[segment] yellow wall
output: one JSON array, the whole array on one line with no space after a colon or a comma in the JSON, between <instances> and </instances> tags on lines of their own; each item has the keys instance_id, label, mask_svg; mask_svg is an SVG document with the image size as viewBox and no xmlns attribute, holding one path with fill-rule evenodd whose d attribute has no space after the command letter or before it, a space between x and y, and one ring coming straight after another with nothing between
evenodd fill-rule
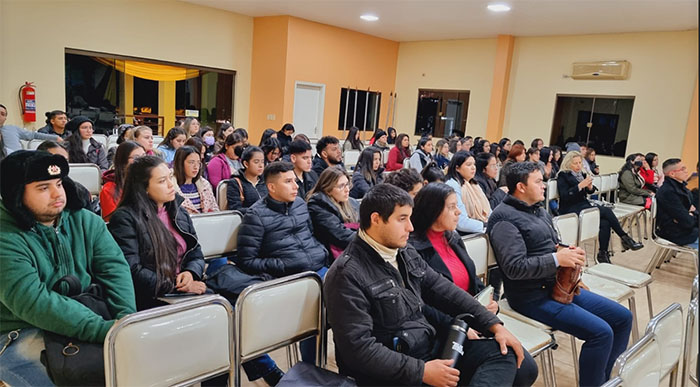
<instances>
[{"instance_id":1,"label":"yellow wall","mask_svg":"<svg viewBox=\"0 0 700 387\"><path fill-rule=\"evenodd\" d=\"M470 91L466 133L472 136L485 136L486 130L497 49L497 39L473 39L400 43L398 66L396 72L396 89L398 94L396 111L395 126L398 132L414 135L419 88L466 90Z\"/></svg>"},{"instance_id":2,"label":"yellow wall","mask_svg":"<svg viewBox=\"0 0 700 387\"><path fill-rule=\"evenodd\" d=\"M40 118L46 111L65 108L65 79L64 56L65 48L72 48L237 71L235 82L234 124L245 128L248 124L253 25L252 18L233 13L172 0L147 1L125 0L96 1L86 0L1 0L0 16L0 102L9 108L8 123L22 125L16 92L25 81L35 81L37 86L37 121L32 127L38 128L44 125Z\"/></svg>"},{"instance_id":3,"label":"yellow wall","mask_svg":"<svg viewBox=\"0 0 700 387\"><path fill-rule=\"evenodd\" d=\"M698 31L544 37L517 37L512 66L509 99L504 130L504 135L512 139L519 138L527 143L537 136L549 141L557 93L574 94L625 95L636 96L632 114L627 153L653 151L659 154L661 160L680 156L698 70ZM561 76L570 73L573 61L628 60L631 64L629 80L575 80ZM622 158L601 157L597 159L603 173L619 170L623 162ZM694 145L697 153L697 141Z\"/></svg>"},{"instance_id":4,"label":"yellow wall","mask_svg":"<svg viewBox=\"0 0 700 387\"><path fill-rule=\"evenodd\" d=\"M255 17L252 89L251 98L251 124L249 130L251 139L256 142L263 130L268 127L278 130L284 122L293 122L295 81L325 84L325 94L323 134L345 137L338 127L341 87L349 87L382 92L380 111L380 127L384 126L390 92L394 91L395 73L397 67L398 43L348 30L292 17ZM269 114L275 114L275 120L266 119Z\"/></svg>"},{"instance_id":5,"label":"yellow wall","mask_svg":"<svg viewBox=\"0 0 700 387\"><path fill-rule=\"evenodd\" d=\"M681 157L685 164L691 172L696 170L696 166L698 162L698 101L698 79L696 78L695 86L689 113L687 126L683 145L683 149ZM697 178L694 183L697 185Z\"/></svg>"}]
</instances>

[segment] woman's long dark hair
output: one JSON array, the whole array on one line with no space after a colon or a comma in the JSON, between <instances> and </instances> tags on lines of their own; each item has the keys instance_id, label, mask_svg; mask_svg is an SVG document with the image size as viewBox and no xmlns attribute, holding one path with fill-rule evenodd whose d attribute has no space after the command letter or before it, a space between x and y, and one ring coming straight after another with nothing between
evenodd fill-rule
<instances>
[{"instance_id":1,"label":"woman's long dark hair","mask_svg":"<svg viewBox=\"0 0 700 387\"><path fill-rule=\"evenodd\" d=\"M377 171L373 171L373 164L374 154L381 154L381 150L374 146L370 146L362 151L359 157L356 165L355 170L360 172L366 180L375 184L377 183Z\"/></svg>"},{"instance_id":2,"label":"woman's long dark hair","mask_svg":"<svg viewBox=\"0 0 700 387\"><path fill-rule=\"evenodd\" d=\"M265 163L266 165L270 163L270 161L268 161L267 155L272 152L276 149L278 150L280 155L279 157L281 157L282 153L282 147L279 141L275 138L268 138L263 144L260 148L262 149L265 156Z\"/></svg>"},{"instance_id":3,"label":"woman's long dark hair","mask_svg":"<svg viewBox=\"0 0 700 387\"><path fill-rule=\"evenodd\" d=\"M243 145L244 141L244 139L240 134L236 133L233 133L228 135L225 139L222 147L220 148L218 153L222 153L226 154L227 148L238 143L239 144Z\"/></svg>"},{"instance_id":4,"label":"woman's long dark hair","mask_svg":"<svg viewBox=\"0 0 700 387\"><path fill-rule=\"evenodd\" d=\"M466 151L459 151L455 154L454 154L449 164L448 169L446 176L447 179L455 179L460 185L463 185L465 180L457 170L469 157L473 157L473 153Z\"/></svg>"},{"instance_id":5,"label":"woman's long dark hair","mask_svg":"<svg viewBox=\"0 0 700 387\"><path fill-rule=\"evenodd\" d=\"M653 152L649 152L644 156L651 170L654 170L653 163L654 158L658 156L657 154Z\"/></svg>"},{"instance_id":6,"label":"woman's long dark hair","mask_svg":"<svg viewBox=\"0 0 700 387\"><path fill-rule=\"evenodd\" d=\"M439 217L444 210L446 199L452 194L456 192L448 185L444 183L436 183L428 184L420 190L414 199L414 206L411 221L414 227L414 235L420 238L424 238L427 232Z\"/></svg>"},{"instance_id":7,"label":"woman's long dark hair","mask_svg":"<svg viewBox=\"0 0 700 387\"><path fill-rule=\"evenodd\" d=\"M168 132L163 140L158 146L159 147L167 147L171 149L174 149L172 142L174 139L181 135L183 135L187 138L187 134L186 132L183 128L177 127L172 127Z\"/></svg>"},{"instance_id":8,"label":"woman's long dark hair","mask_svg":"<svg viewBox=\"0 0 700 387\"><path fill-rule=\"evenodd\" d=\"M118 199L123 188L130 155L135 149L140 148L145 149L138 143L131 141L125 141L118 146L114 157L113 166L115 183L116 187L113 194L113 199Z\"/></svg>"},{"instance_id":9,"label":"woman's long dark hair","mask_svg":"<svg viewBox=\"0 0 700 387\"><path fill-rule=\"evenodd\" d=\"M397 135L396 129L392 127L388 127L387 130L387 144L393 144L395 143L395 139L397 139ZM394 137L392 137L391 133L394 133Z\"/></svg>"},{"instance_id":10,"label":"woman's long dark hair","mask_svg":"<svg viewBox=\"0 0 700 387\"><path fill-rule=\"evenodd\" d=\"M639 153L633 153L627 156L624 164L621 168L619 172L620 176L625 170L630 170L634 173L635 173L635 169L634 162L635 159L640 156L644 156L643 154Z\"/></svg>"},{"instance_id":11,"label":"woman's long dark hair","mask_svg":"<svg viewBox=\"0 0 700 387\"><path fill-rule=\"evenodd\" d=\"M265 144L267 140L271 138L271 136L277 133L274 129L268 128L267 130L266 128L262 134L259 146L261 147Z\"/></svg>"},{"instance_id":12,"label":"woman's long dark hair","mask_svg":"<svg viewBox=\"0 0 700 387\"><path fill-rule=\"evenodd\" d=\"M156 284L156 295L171 292L174 287L176 276L177 252L177 243L173 235L158 217L158 211L157 204L148 196L147 191L153 169L162 164L167 165L164 160L156 156L144 156L135 160L128 168L122 196L118 207L129 207L135 216L137 228L145 228L151 239L151 244L145 247L149 254L153 254L155 258Z\"/></svg>"},{"instance_id":13,"label":"woman's long dark hair","mask_svg":"<svg viewBox=\"0 0 700 387\"><path fill-rule=\"evenodd\" d=\"M191 154L196 154L198 159L201 160L201 154L199 150L192 146L185 145L179 148L175 153L173 161L173 173L176 179L178 186L182 186L186 182L185 168L184 164L187 157ZM191 179L193 184L201 177L202 173L202 167L201 165L197 175Z\"/></svg>"},{"instance_id":14,"label":"woman's long dark hair","mask_svg":"<svg viewBox=\"0 0 700 387\"><path fill-rule=\"evenodd\" d=\"M358 150L362 150L361 144L361 140L355 137L359 131L359 127L354 126L349 129L348 134L345 141L351 143L352 145L352 149Z\"/></svg>"},{"instance_id":15,"label":"woman's long dark hair","mask_svg":"<svg viewBox=\"0 0 700 387\"><path fill-rule=\"evenodd\" d=\"M404 133L400 133L402 134L398 134L396 139L395 146L398 147L399 151L406 157L410 157L412 152L411 153L410 141L408 147L404 148L401 145L403 141L404 138L408 138L409 136Z\"/></svg>"},{"instance_id":16,"label":"woman's long dark hair","mask_svg":"<svg viewBox=\"0 0 700 387\"><path fill-rule=\"evenodd\" d=\"M82 139L79 128L78 128L67 138L68 145L69 163L89 163L87 155L83 150Z\"/></svg>"},{"instance_id":17,"label":"woman's long dark hair","mask_svg":"<svg viewBox=\"0 0 700 387\"><path fill-rule=\"evenodd\" d=\"M223 140L225 139L224 135L223 135L226 130L232 127L233 126L229 123L225 123L221 124L217 131L215 133L215 138L218 140Z\"/></svg>"},{"instance_id":18,"label":"woman's long dark hair","mask_svg":"<svg viewBox=\"0 0 700 387\"><path fill-rule=\"evenodd\" d=\"M493 153L482 152L477 154L475 158L476 172L477 175L482 176L487 179L489 178L484 171L491 159L496 157Z\"/></svg>"}]
</instances>

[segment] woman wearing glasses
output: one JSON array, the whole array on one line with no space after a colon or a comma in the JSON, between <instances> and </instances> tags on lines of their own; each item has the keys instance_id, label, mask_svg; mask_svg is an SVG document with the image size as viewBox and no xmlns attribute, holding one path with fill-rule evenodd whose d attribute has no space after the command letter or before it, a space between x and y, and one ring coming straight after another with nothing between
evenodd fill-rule
<instances>
[{"instance_id":1,"label":"woman wearing glasses","mask_svg":"<svg viewBox=\"0 0 700 387\"><path fill-rule=\"evenodd\" d=\"M202 169L201 154L199 150L192 146L181 146L175 153L173 164L173 177L176 182L176 192L185 199L181 205L189 214L195 214L213 212L219 211L210 183L206 179L202 178Z\"/></svg>"}]
</instances>

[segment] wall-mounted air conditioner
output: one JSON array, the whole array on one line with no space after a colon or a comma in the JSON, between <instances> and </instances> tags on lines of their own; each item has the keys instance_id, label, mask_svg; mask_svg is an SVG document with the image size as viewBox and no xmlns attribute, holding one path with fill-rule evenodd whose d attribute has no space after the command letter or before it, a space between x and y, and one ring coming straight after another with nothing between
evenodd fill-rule
<instances>
[{"instance_id":1,"label":"wall-mounted air conditioner","mask_svg":"<svg viewBox=\"0 0 700 387\"><path fill-rule=\"evenodd\" d=\"M630 63L624 59L619 61L582 62L577 63L573 63L573 70L571 78L576 79L582 79L586 80L593 79L618 80L628 79Z\"/></svg>"}]
</instances>

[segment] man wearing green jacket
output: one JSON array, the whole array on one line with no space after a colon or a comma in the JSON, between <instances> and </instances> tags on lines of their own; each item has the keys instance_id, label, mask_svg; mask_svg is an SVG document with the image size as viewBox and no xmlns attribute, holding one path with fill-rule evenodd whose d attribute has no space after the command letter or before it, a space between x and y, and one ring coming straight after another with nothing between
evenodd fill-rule
<instances>
[{"instance_id":1,"label":"man wearing green jacket","mask_svg":"<svg viewBox=\"0 0 700 387\"><path fill-rule=\"evenodd\" d=\"M100 316L78 302L53 290L54 285L61 277L71 274L79 279L84 290L93 282L102 285L105 300L112 315L116 319L135 312L135 298L129 267L120 249L111 236L100 217L83 208L85 204L75 192L75 183L67 177L69 166L64 157L39 151L17 151L5 158L0 165L0 191L2 198L0 205L0 379L11 385L52 385L40 360L40 352L44 349L43 331L48 331L90 342L102 343L115 320L106 321Z\"/></svg>"}]
</instances>

